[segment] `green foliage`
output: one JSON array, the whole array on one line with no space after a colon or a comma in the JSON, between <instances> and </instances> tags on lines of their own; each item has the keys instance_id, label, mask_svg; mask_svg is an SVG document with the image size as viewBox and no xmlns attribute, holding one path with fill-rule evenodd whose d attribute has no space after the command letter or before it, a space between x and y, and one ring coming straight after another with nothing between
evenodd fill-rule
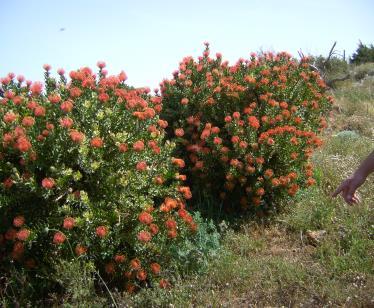
<instances>
[{"instance_id":1,"label":"green foliage","mask_svg":"<svg viewBox=\"0 0 374 308\"><path fill-rule=\"evenodd\" d=\"M357 48L355 52L350 59L350 63L355 64L361 64L370 62L374 62L374 48L373 44L367 45L363 44L360 40Z\"/></svg>"}]
</instances>

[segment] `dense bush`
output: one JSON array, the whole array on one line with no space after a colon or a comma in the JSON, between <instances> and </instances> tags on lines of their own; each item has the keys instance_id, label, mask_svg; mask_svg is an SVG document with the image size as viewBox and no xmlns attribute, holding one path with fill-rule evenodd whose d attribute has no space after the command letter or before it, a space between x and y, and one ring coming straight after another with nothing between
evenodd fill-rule
<instances>
[{"instance_id":1,"label":"dense bush","mask_svg":"<svg viewBox=\"0 0 374 308\"><path fill-rule=\"evenodd\" d=\"M338 78L342 78L343 77L349 72L349 64L343 59L337 56L331 56L328 60L323 56L322 55L315 57L311 57L311 61L316 68L318 68L319 72L323 75L324 79L328 81Z\"/></svg>"},{"instance_id":2,"label":"dense bush","mask_svg":"<svg viewBox=\"0 0 374 308\"><path fill-rule=\"evenodd\" d=\"M164 106L161 116L169 122L168 133L178 144L178 153L186 162L186 169L195 190L225 200L224 204L245 209L268 209L279 200L295 195L300 187L314 185L312 165L309 160L314 149L322 144L317 135L326 125L325 116L331 106L332 98L326 95L324 82L316 72L310 69L309 59L304 58L299 62L284 52L278 54L268 53L258 55L252 54L249 60L240 59L235 65L229 65L218 53L214 59L209 56L209 46L207 42L205 52L197 61L190 57L184 58L172 80L165 80L161 85L162 97Z\"/></svg>"},{"instance_id":3,"label":"dense bush","mask_svg":"<svg viewBox=\"0 0 374 308\"><path fill-rule=\"evenodd\" d=\"M360 41L358 46L355 52L350 59L351 64L361 64L370 62L374 62L374 47L373 43L368 46L364 44Z\"/></svg>"},{"instance_id":4,"label":"dense bush","mask_svg":"<svg viewBox=\"0 0 374 308\"><path fill-rule=\"evenodd\" d=\"M191 253L194 235L198 227L194 219L185 208L185 200L191 198L190 188L184 184L185 176L177 172L184 166L184 160L170 156L174 144L164 141L164 129L168 123L159 119L158 114L162 109L161 98L148 95L148 89L134 89L125 85L126 76L123 72L116 76L107 76L104 63L98 62L99 72L97 76L87 67L70 73L71 82L67 82L63 69L59 71L59 81L51 77L49 65L45 66L45 90L40 82L24 82L23 76L9 75L1 80L5 96L0 102L0 270L6 277L12 270L25 274L35 295L43 291L51 292L56 283L49 277L56 261L77 258L94 263L97 271L107 283L132 291L139 286L157 283L162 287L169 286L165 276L174 258L173 253L183 250L183 245L187 242Z\"/></svg>"}]
</instances>

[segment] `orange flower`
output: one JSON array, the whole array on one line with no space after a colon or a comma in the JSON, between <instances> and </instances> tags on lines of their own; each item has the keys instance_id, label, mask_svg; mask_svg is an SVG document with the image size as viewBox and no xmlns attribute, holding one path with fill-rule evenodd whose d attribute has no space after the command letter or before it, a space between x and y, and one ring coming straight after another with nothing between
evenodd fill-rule
<instances>
[{"instance_id":1,"label":"orange flower","mask_svg":"<svg viewBox=\"0 0 374 308\"><path fill-rule=\"evenodd\" d=\"M123 153L127 151L128 150L128 146L126 144L122 143L118 145L118 147L119 151Z\"/></svg>"},{"instance_id":2,"label":"orange flower","mask_svg":"<svg viewBox=\"0 0 374 308\"><path fill-rule=\"evenodd\" d=\"M24 216L16 216L13 220L13 225L16 227L21 227L23 224L24 226L25 220Z\"/></svg>"},{"instance_id":3,"label":"orange flower","mask_svg":"<svg viewBox=\"0 0 374 308\"><path fill-rule=\"evenodd\" d=\"M160 265L159 264L154 262L155 263L151 263L150 267L152 272L156 275L158 275L160 273L161 269Z\"/></svg>"},{"instance_id":4,"label":"orange flower","mask_svg":"<svg viewBox=\"0 0 374 308\"><path fill-rule=\"evenodd\" d=\"M93 137L95 138L91 139L91 143L90 141L91 146L97 148L101 148L103 145L103 140L99 137Z\"/></svg>"},{"instance_id":5,"label":"orange flower","mask_svg":"<svg viewBox=\"0 0 374 308\"><path fill-rule=\"evenodd\" d=\"M75 219L71 217L68 217L64 219L63 224L63 228L68 229L66 230L71 230L75 225Z\"/></svg>"},{"instance_id":6,"label":"orange flower","mask_svg":"<svg viewBox=\"0 0 374 308\"><path fill-rule=\"evenodd\" d=\"M75 248L75 253L79 256L85 254L87 252L87 248L84 246L78 244Z\"/></svg>"},{"instance_id":7,"label":"orange flower","mask_svg":"<svg viewBox=\"0 0 374 308\"><path fill-rule=\"evenodd\" d=\"M141 223L146 224L151 224L153 220L152 214L151 216L148 212L143 212L139 214L138 218Z\"/></svg>"},{"instance_id":8,"label":"orange flower","mask_svg":"<svg viewBox=\"0 0 374 308\"><path fill-rule=\"evenodd\" d=\"M183 99L182 97L181 104L183 105L187 105L189 101L188 98L184 97Z\"/></svg>"},{"instance_id":9,"label":"orange flower","mask_svg":"<svg viewBox=\"0 0 374 308\"><path fill-rule=\"evenodd\" d=\"M44 178L42 181L42 187L46 189L51 189L55 186L55 182L53 178Z\"/></svg>"},{"instance_id":10,"label":"orange flower","mask_svg":"<svg viewBox=\"0 0 374 308\"><path fill-rule=\"evenodd\" d=\"M146 162L144 161L140 161L142 162L138 162L136 166L136 170L141 171L145 171L147 168L148 167Z\"/></svg>"},{"instance_id":11,"label":"orange flower","mask_svg":"<svg viewBox=\"0 0 374 308\"><path fill-rule=\"evenodd\" d=\"M24 117L22 121L22 125L26 127L31 127L35 124L35 120L34 118L30 116L25 116L27 117Z\"/></svg>"},{"instance_id":12,"label":"orange flower","mask_svg":"<svg viewBox=\"0 0 374 308\"><path fill-rule=\"evenodd\" d=\"M108 274L114 274L115 272L115 263L111 262L110 262L106 264L105 267L105 272Z\"/></svg>"},{"instance_id":13,"label":"orange flower","mask_svg":"<svg viewBox=\"0 0 374 308\"><path fill-rule=\"evenodd\" d=\"M183 128L176 128L174 132L177 137L181 137L184 136L184 132Z\"/></svg>"},{"instance_id":14,"label":"orange flower","mask_svg":"<svg viewBox=\"0 0 374 308\"><path fill-rule=\"evenodd\" d=\"M145 243L146 242L147 242L151 241L152 237L152 235L147 231L142 230L142 231L139 232L137 236L138 240Z\"/></svg>"},{"instance_id":15,"label":"orange flower","mask_svg":"<svg viewBox=\"0 0 374 308\"><path fill-rule=\"evenodd\" d=\"M32 146L29 140L25 137L22 136L18 138L15 146L19 151L23 152L27 152Z\"/></svg>"},{"instance_id":16,"label":"orange flower","mask_svg":"<svg viewBox=\"0 0 374 308\"><path fill-rule=\"evenodd\" d=\"M137 272L137 276L136 276L138 280L142 281L146 280L147 276L147 274L145 270L143 269L142 269Z\"/></svg>"},{"instance_id":17,"label":"orange flower","mask_svg":"<svg viewBox=\"0 0 374 308\"><path fill-rule=\"evenodd\" d=\"M16 237L18 240L23 241L27 240L27 239L30 235L31 234L30 230L26 229L21 229L21 230L17 232Z\"/></svg>"},{"instance_id":18,"label":"orange flower","mask_svg":"<svg viewBox=\"0 0 374 308\"><path fill-rule=\"evenodd\" d=\"M53 243L57 245L63 244L66 239L66 237L63 233L58 231L58 232L55 233L53 239Z\"/></svg>"},{"instance_id":19,"label":"orange flower","mask_svg":"<svg viewBox=\"0 0 374 308\"><path fill-rule=\"evenodd\" d=\"M173 219L169 219L165 222L165 226L168 228L166 229L176 229L177 225L176 221Z\"/></svg>"},{"instance_id":20,"label":"orange flower","mask_svg":"<svg viewBox=\"0 0 374 308\"><path fill-rule=\"evenodd\" d=\"M103 238L107 236L108 232L108 228L105 226L100 226L96 228L96 235L101 238Z\"/></svg>"},{"instance_id":21,"label":"orange flower","mask_svg":"<svg viewBox=\"0 0 374 308\"><path fill-rule=\"evenodd\" d=\"M261 196L263 196L265 194L265 190L262 188L258 188L256 191L256 195Z\"/></svg>"},{"instance_id":22,"label":"orange flower","mask_svg":"<svg viewBox=\"0 0 374 308\"><path fill-rule=\"evenodd\" d=\"M73 120L71 118L67 117L60 119L60 123L61 127L68 128L70 128L73 124Z\"/></svg>"},{"instance_id":23,"label":"orange flower","mask_svg":"<svg viewBox=\"0 0 374 308\"><path fill-rule=\"evenodd\" d=\"M70 132L70 137L73 142L77 143L81 143L84 139L85 137L83 133L78 131L74 131L76 130Z\"/></svg>"},{"instance_id":24,"label":"orange flower","mask_svg":"<svg viewBox=\"0 0 374 308\"><path fill-rule=\"evenodd\" d=\"M168 237L173 239L177 237L177 231L174 229L172 229L168 231Z\"/></svg>"},{"instance_id":25,"label":"orange flower","mask_svg":"<svg viewBox=\"0 0 374 308\"><path fill-rule=\"evenodd\" d=\"M269 179L270 178L272 177L274 173L272 169L268 169L266 170L265 170L264 174L265 178Z\"/></svg>"},{"instance_id":26,"label":"orange flower","mask_svg":"<svg viewBox=\"0 0 374 308\"><path fill-rule=\"evenodd\" d=\"M161 279L159 283L160 288L165 289L170 287L170 283L166 280L165 279Z\"/></svg>"},{"instance_id":27,"label":"orange flower","mask_svg":"<svg viewBox=\"0 0 374 308\"><path fill-rule=\"evenodd\" d=\"M175 158L173 157L172 159L172 163L180 168L184 168L185 167L185 163L183 159Z\"/></svg>"},{"instance_id":28,"label":"orange flower","mask_svg":"<svg viewBox=\"0 0 374 308\"><path fill-rule=\"evenodd\" d=\"M114 261L117 263L123 263L126 259L126 257L125 256L121 254L117 254L116 256L115 254Z\"/></svg>"},{"instance_id":29,"label":"orange flower","mask_svg":"<svg viewBox=\"0 0 374 308\"><path fill-rule=\"evenodd\" d=\"M68 113L72 111L73 107L73 103L69 100L68 101L64 101L60 106L60 108L63 112Z\"/></svg>"},{"instance_id":30,"label":"orange flower","mask_svg":"<svg viewBox=\"0 0 374 308\"><path fill-rule=\"evenodd\" d=\"M143 151L145 146L144 147L144 142L141 140L137 141L133 144L133 149L138 152Z\"/></svg>"},{"instance_id":31,"label":"orange flower","mask_svg":"<svg viewBox=\"0 0 374 308\"><path fill-rule=\"evenodd\" d=\"M183 194L185 199L190 199L192 198L192 194L189 187L187 186L181 186L183 187L179 187L178 191L179 189L179 193L180 192Z\"/></svg>"},{"instance_id":32,"label":"orange flower","mask_svg":"<svg viewBox=\"0 0 374 308\"><path fill-rule=\"evenodd\" d=\"M130 268L134 270L139 270L141 266L141 263L139 259L135 258L131 260L130 263Z\"/></svg>"},{"instance_id":33,"label":"orange flower","mask_svg":"<svg viewBox=\"0 0 374 308\"><path fill-rule=\"evenodd\" d=\"M149 229L152 234L152 235L156 235L159 231L159 229L157 225L152 223L149 225Z\"/></svg>"}]
</instances>

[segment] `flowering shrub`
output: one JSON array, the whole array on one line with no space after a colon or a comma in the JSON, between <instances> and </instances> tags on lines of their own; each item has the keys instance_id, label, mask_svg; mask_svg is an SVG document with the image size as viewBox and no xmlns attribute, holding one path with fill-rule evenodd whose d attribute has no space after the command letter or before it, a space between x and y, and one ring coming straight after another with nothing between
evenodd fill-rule
<instances>
[{"instance_id":1,"label":"flowering shrub","mask_svg":"<svg viewBox=\"0 0 374 308\"><path fill-rule=\"evenodd\" d=\"M126 286L127 291L133 291L136 287L154 282L165 288L170 284L164 276L173 258L168 252L192 237L198 226L185 207L185 200L191 198L190 188L183 184L185 176L177 172L184 166L184 160L170 156L174 144L164 141L164 129L167 123L157 117L162 108L160 97L151 97L146 89L134 89L125 85L126 75L122 72L116 76L107 76L104 63L98 62L99 72L96 76L88 67L70 72L71 82L67 81L63 70L59 70L59 81L50 76L50 66L45 66L45 87L39 82L24 82L24 77L11 74L1 80L5 95L0 102L0 264L1 272L7 272L11 264L35 277L43 277L43 273L49 273L55 260L77 258L94 262L98 270L106 280L120 282L117 287Z\"/></svg>"},{"instance_id":2,"label":"flowering shrub","mask_svg":"<svg viewBox=\"0 0 374 308\"><path fill-rule=\"evenodd\" d=\"M225 200L225 204L231 204L244 210L249 209L263 210L269 208L279 200L295 195L299 188L314 184L312 165L309 160L314 149L322 144L317 135L326 125L325 115L330 109L333 99L325 94L326 86L317 72L311 70L306 57L298 61L284 52L276 54L266 53L260 55L252 54L249 60L240 59L235 65L230 66L227 61L223 61L220 53L214 58L209 57L209 46L207 42L203 55L197 61L190 57L184 58L171 80L164 80L161 84L163 104L162 118L169 122L168 133L178 144L178 152L185 161L188 174L196 190L206 192Z\"/></svg>"}]
</instances>

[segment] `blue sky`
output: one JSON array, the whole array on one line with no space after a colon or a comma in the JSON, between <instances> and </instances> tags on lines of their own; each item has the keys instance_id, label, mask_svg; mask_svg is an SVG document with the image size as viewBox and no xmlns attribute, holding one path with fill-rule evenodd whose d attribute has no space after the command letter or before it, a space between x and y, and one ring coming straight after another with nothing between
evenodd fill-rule
<instances>
[{"instance_id":1,"label":"blue sky","mask_svg":"<svg viewBox=\"0 0 374 308\"><path fill-rule=\"evenodd\" d=\"M20 74L31 80L43 80L42 64L47 63L51 64L54 71L61 67L68 71L84 66L94 67L98 60L105 61L110 74L115 74L123 70L129 75L128 83L135 86L148 86L154 89L163 78L169 78L183 57L189 55L196 57L202 53L204 41L210 41L212 53L221 52L224 58L232 62L241 57L248 57L250 52L260 50L287 51L296 56L299 49L306 54L327 54L334 41L337 41L337 50L352 54L356 48L359 39L368 44L374 42L374 1L370 0L300 0L295 1L287 0L243 0L217 1L206 0L173 1L161 0L154 1L86 0L0 0L0 22L1 34L0 57L0 77L5 76L9 72Z\"/></svg>"}]
</instances>

